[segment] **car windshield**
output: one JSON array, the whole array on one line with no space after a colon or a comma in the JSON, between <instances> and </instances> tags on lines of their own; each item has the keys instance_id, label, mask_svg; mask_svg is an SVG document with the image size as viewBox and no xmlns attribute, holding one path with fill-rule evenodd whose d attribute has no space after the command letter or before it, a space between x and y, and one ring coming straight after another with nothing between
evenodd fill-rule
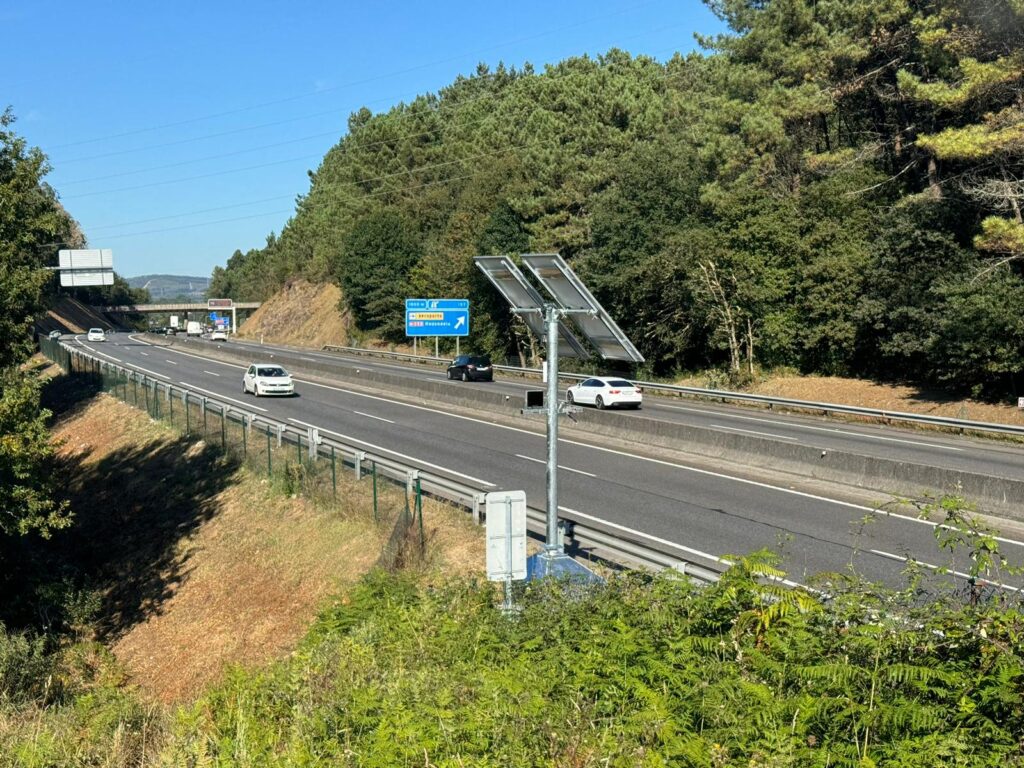
<instances>
[{"instance_id":1,"label":"car windshield","mask_svg":"<svg viewBox=\"0 0 1024 768\"><path fill-rule=\"evenodd\" d=\"M608 385L615 387L632 387L635 385L625 380L617 379L615 380L608 380Z\"/></svg>"},{"instance_id":2,"label":"car windshield","mask_svg":"<svg viewBox=\"0 0 1024 768\"><path fill-rule=\"evenodd\" d=\"M100 329L97 328L93 328L88 332L93 333L102 333L104 332Z\"/></svg>"},{"instance_id":3,"label":"car windshield","mask_svg":"<svg viewBox=\"0 0 1024 768\"><path fill-rule=\"evenodd\" d=\"M283 368L277 367L265 367L257 369L257 375L265 377L284 377L289 375Z\"/></svg>"}]
</instances>

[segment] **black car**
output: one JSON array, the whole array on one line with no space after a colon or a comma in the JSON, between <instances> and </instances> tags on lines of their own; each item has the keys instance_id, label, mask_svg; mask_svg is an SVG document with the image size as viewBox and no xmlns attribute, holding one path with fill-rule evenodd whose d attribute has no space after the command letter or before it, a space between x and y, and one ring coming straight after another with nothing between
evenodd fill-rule
<instances>
[{"instance_id":1,"label":"black car","mask_svg":"<svg viewBox=\"0 0 1024 768\"><path fill-rule=\"evenodd\" d=\"M448 380L457 379L464 381L493 381L493 369L490 358L483 356L459 355L447 366L447 376Z\"/></svg>"}]
</instances>

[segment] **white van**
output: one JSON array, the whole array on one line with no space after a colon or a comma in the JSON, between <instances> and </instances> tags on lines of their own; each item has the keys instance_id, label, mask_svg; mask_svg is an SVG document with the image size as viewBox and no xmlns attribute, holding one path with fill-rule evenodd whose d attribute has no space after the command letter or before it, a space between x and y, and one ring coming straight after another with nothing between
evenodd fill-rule
<instances>
[{"instance_id":1,"label":"white van","mask_svg":"<svg viewBox=\"0 0 1024 768\"><path fill-rule=\"evenodd\" d=\"M199 337L202 333L202 326L200 322L194 321L188 321L186 327L186 332L187 336L194 336Z\"/></svg>"}]
</instances>

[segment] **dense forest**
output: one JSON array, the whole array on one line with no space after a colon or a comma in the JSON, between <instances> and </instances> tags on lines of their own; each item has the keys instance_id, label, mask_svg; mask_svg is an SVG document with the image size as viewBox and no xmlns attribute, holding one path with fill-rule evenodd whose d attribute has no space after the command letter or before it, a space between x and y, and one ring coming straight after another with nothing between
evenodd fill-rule
<instances>
[{"instance_id":1,"label":"dense forest","mask_svg":"<svg viewBox=\"0 0 1024 768\"><path fill-rule=\"evenodd\" d=\"M471 263L476 254L558 251L570 261L645 354L650 375L722 365L739 381L761 367L910 381L998 397L1024 390L1024 223L1024 4L1017 0L857 0L844 2L711 0L731 33L699 40L704 52L660 62L614 50L598 58L576 57L543 70L479 67L475 74L376 116L365 108L349 117L347 134L325 156L291 219L258 250L236 253L212 275L212 293L250 300L265 298L293 275L340 284L358 328L395 341L403 336L401 302L405 296L466 296L472 300L475 345L501 356L529 351L530 341Z\"/></svg>"}]
</instances>

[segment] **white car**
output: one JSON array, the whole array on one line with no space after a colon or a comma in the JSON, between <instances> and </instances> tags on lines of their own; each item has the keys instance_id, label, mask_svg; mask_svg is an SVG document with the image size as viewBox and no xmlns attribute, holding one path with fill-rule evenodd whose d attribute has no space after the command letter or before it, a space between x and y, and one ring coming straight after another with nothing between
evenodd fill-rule
<instances>
[{"instance_id":1,"label":"white car","mask_svg":"<svg viewBox=\"0 0 1024 768\"><path fill-rule=\"evenodd\" d=\"M227 335L224 331L218 330L212 332L209 337L210 340L217 341L227 341Z\"/></svg>"},{"instance_id":2,"label":"white car","mask_svg":"<svg viewBox=\"0 0 1024 768\"><path fill-rule=\"evenodd\" d=\"M89 328L87 335L87 340L91 342L101 342L106 340L105 332L100 328Z\"/></svg>"},{"instance_id":3,"label":"white car","mask_svg":"<svg viewBox=\"0 0 1024 768\"><path fill-rule=\"evenodd\" d=\"M572 386L567 389L566 398L569 403L595 405L599 410L611 407L627 407L638 409L642 407L642 389L627 380L609 377L592 377Z\"/></svg>"},{"instance_id":4,"label":"white car","mask_svg":"<svg viewBox=\"0 0 1024 768\"><path fill-rule=\"evenodd\" d=\"M282 395L289 396L294 395L294 385L290 373L280 366L275 364L254 364L250 365L243 377L243 393L252 393L257 397L267 395Z\"/></svg>"}]
</instances>

